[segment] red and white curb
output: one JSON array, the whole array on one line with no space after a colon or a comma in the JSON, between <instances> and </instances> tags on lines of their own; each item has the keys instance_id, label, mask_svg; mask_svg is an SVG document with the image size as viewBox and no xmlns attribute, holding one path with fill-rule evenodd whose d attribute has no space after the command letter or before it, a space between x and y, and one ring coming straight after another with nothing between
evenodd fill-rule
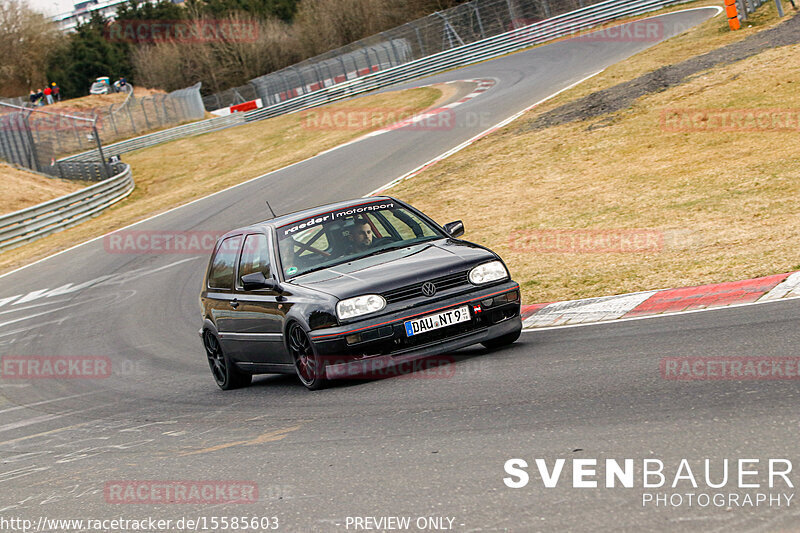
<instances>
[{"instance_id":1,"label":"red and white curb","mask_svg":"<svg viewBox=\"0 0 800 533\"><path fill-rule=\"evenodd\" d=\"M627 294L522 306L523 327L527 329L611 321L621 319L660 315L777 300L785 298L800 297L800 271L746 280L698 286L647 291Z\"/></svg>"}]
</instances>

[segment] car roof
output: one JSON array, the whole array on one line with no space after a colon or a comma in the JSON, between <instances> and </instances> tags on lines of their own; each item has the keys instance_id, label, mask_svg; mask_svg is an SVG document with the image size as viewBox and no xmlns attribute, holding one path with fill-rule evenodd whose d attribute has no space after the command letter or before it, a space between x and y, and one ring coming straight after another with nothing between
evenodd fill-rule
<instances>
[{"instance_id":1,"label":"car roof","mask_svg":"<svg viewBox=\"0 0 800 533\"><path fill-rule=\"evenodd\" d=\"M387 196L374 196L370 197L366 197L328 204L286 214L234 230L228 233L234 233L249 230L261 229L267 227L273 227L277 228L312 217L330 212L366 204L374 203L389 200L397 203L397 199Z\"/></svg>"}]
</instances>

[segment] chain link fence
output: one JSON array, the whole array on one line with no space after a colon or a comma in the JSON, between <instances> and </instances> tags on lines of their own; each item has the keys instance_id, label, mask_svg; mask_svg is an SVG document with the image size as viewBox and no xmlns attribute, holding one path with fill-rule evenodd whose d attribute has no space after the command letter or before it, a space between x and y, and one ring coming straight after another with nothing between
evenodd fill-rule
<instances>
[{"instance_id":1,"label":"chain link fence","mask_svg":"<svg viewBox=\"0 0 800 533\"><path fill-rule=\"evenodd\" d=\"M144 97L136 97L133 90L124 102L106 107L93 109L92 116L97 119L99 133L102 141L107 143L167 127L205 118L205 110L200 93L201 83L197 82L194 86L174 91L168 94L154 94Z\"/></svg>"},{"instance_id":2,"label":"chain link fence","mask_svg":"<svg viewBox=\"0 0 800 533\"><path fill-rule=\"evenodd\" d=\"M753 13L768 0L736 0L740 20L744 21L747 20L749 14Z\"/></svg>"},{"instance_id":3,"label":"chain link fence","mask_svg":"<svg viewBox=\"0 0 800 533\"><path fill-rule=\"evenodd\" d=\"M595 0L472 0L452 8L428 16L314 57L272 73L251 80L248 84L204 97L206 108L211 110L261 98L264 105L274 104L330 86L507 32L565 13L602 2Z\"/></svg>"},{"instance_id":4,"label":"chain link fence","mask_svg":"<svg viewBox=\"0 0 800 533\"><path fill-rule=\"evenodd\" d=\"M87 111L62 109L50 111L45 107L26 107L0 102L0 158L18 166L57 177L73 179L98 180L109 177L107 166L100 156L93 162L58 162L60 158L72 154L96 149L102 155L102 144L142 134L151 131L203 118L205 114L199 84L167 94L157 94L139 98L131 91L123 102Z\"/></svg>"},{"instance_id":5,"label":"chain link fence","mask_svg":"<svg viewBox=\"0 0 800 533\"><path fill-rule=\"evenodd\" d=\"M24 106L28 105L29 101L28 99L21 97L13 97L9 98L0 98L0 103L2 103L20 106Z\"/></svg>"}]
</instances>

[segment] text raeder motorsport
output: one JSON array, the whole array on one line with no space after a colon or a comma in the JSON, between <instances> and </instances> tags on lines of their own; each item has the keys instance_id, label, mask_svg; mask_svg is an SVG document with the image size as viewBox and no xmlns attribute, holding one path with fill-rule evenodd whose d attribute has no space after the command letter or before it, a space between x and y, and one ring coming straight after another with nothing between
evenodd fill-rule
<instances>
[{"instance_id":1,"label":"text raeder motorsport","mask_svg":"<svg viewBox=\"0 0 800 533\"><path fill-rule=\"evenodd\" d=\"M642 506L676 507L681 505L705 507L771 507L790 506L794 495L794 483L791 475L793 468L791 460L783 458L765 459L710 459L692 460L684 459L670 463L655 458L641 459L615 459L571 458L571 478L563 473L567 459L560 458L553 461L537 458L534 463L544 489L556 488L561 484L580 489L603 488L637 488L646 490L642 495ZM504 462L504 472L509 475L502 480L507 487L517 489L526 487L531 479L528 461L514 457ZM598 466L604 467L603 475L598 472ZM647 489L663 489L651 492Z\"/></svg>"},{"instance_id":2,"label":"text raeder motorsport","mask_svg":"<svg viewBox=\"0 0 800 533\"><path fill-rule=\"evenodd\" d=\"M360 206L356 206L326 214L322 214L305 219L296 223L281 227L283 236L289 235L296 232L325 222L329 222L340 218L355 214L359 214L374 211L394 208L394 204L390 202L388 203L376 203Z\"/></svg>"}]
</instances>

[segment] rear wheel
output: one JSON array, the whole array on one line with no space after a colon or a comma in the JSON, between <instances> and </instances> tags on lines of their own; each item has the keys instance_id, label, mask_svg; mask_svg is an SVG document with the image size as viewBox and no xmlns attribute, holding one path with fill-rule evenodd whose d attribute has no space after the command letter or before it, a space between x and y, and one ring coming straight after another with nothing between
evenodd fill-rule
<instances>
[{"instance_id":1,"label":"rear wheel","mask_svg":"<svg viewBox=\"0 0 800 533\"><path fill-rule=\"evenodd\" d=\"M207 355L209 365L216 384L223 390L230 390L246 386L250 384L252 380L252 375L241 371L234 364L223 352L218 339L212 332L206 331L203 336L204 344Z\"/></svg>"},{"instance_id":2,"label":"rear wheel","mask_svg":"<svg viewBox=\"0 0 800 533\"><path fill-rule=\"evenodd\" d=\"M307 334L299 324L293 323L290 327L288 333L288 348L293 358L296 372L301 382L310 390L317 390L323 388L326 384L324 364L314 351L314 348Z\"/></svg>"},{"instance_id":3,"label":"rear wheel","mask_svg":"<svg viewBox=\"0 0 800 533\"><path fill-rule=\"evenodd\" d=\"M513 332L504 335L481 343L485 347L489 349L493 349L509 345L515 342L519 337L521 333L521 329Z\"/></svg>"}]
</instances>

